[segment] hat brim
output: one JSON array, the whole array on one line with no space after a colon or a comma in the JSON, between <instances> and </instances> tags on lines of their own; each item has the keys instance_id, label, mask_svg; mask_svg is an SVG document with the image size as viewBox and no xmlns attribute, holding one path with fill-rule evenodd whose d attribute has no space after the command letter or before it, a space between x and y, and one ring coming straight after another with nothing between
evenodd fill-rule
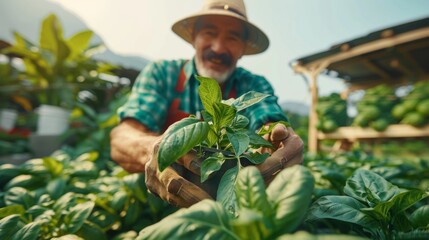
<instances>
[{"instance_id":1,"label":"hat brim","mask_svg":"<svg viewBox=\"0 0 429 240\"><path fill-rule=\"evenodd\" d=\"M247 19L239 15L232 12L228 12L223 10L214 9L210 9L190 16L182 19L173 24L172 29L174 33L175 33L187 42L192 44L192 34L195 22L199 17L212 15L217 16L221 15L224 16L229 16L235 18L239 20L245 25L248 30L248 37L247 44L245 50L244 55L248 55L257 54L263 52L268 48L269 44L269 40L266 34L256 26L248 21Z\"/></svg>"}]
</instances>

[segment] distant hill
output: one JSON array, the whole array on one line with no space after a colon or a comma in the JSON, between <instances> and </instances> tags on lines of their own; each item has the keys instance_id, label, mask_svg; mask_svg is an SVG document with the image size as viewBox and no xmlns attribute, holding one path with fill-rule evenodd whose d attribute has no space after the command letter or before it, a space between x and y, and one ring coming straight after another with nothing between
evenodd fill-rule
<instances>
[{"instance_id":1,"label":"distant hill","mask_svg":"<svg viewBox=\"0 0 429 240\"><path fill-rule=\"evenodd\" d=\"M303 116L307 116L309 115L310 107L306 104L301 102L291 101L286 101L279 104L284 111L286 111L298 114Z\"/></svg>"},{"instance_id":2,"label":"distant hill","mask_svg":"<svg viewBox=\"0 0 429 240\"><path fill-rule=\"evenodd\" d=\"M18 32L34 43L39 42L39 32L41 25L43 19L50 14L53 13L57 15L63 27L64 34L67 38L76 33L88 29L93 31L95 30L89 28L80 18L56 3L51 2L47 0L15 0L11 1L7 0L0 0L0 39L13 43L15 42L13 35L13 32ZM138 70L142 69L150 60L137 56L121 55L114 52L107 48L105 51L99 54L95 55L95 59L104 60L128 68L132 68ZM99 44L104 42L101 38L95 31L92 41L93 44Z\"/></svg>"}]
</instances>

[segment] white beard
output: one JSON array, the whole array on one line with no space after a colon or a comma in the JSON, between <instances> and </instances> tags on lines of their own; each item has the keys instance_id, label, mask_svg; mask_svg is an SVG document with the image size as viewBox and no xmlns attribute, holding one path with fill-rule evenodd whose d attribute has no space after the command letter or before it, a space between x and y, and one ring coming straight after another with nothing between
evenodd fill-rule
<instances>
[{"instance_id":1,"label":"white beard","mask_svg":"<svg viewBox=\"0 0 429 240\"><path fill-rule=\"evenodd\" d=\"M231 75L234 70L235 69L231 69L225 72L218 72L211 69L208 69L203 66L203 63L202 65L196 57L195 62L197 71L200 76L205 77L213 78L214 79L220 84L224 83Z\"/></svg>"}]
</instances>

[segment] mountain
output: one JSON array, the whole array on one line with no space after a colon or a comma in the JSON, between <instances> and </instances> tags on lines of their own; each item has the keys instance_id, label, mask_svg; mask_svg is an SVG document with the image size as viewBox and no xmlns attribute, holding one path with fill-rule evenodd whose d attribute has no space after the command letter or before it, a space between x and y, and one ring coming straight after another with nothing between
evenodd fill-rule
<instances>
[{"instance_id":1,"label":"mountain","mask_svg":"<svg viewBox=\"0 0 429 240\"><path fill-rule=\"evenodd\" d=\"M33 43L37 43L39 40L39 33L42 21L47 16L52 13L56 14L62 24L65 37L67 38L78 32L85 30L92 30L85 24L83 20L58 4L47 0L0 0L0 39L13 43L15 42L13 35L13 32L18 32ZM140 70L150 61L142 57L136 56L120 55L107 48L105 51L94 56L97 59L102 60L129 68ZM103 43L102 38L94 32L91 44L99 44Z\"/></svg>"},{"instance_id":2,"label":"mountain","mask_svg":"<svg viewBox=\"0 0 429 240\"><path fill-rule=\"evenodd\" d=\"M280 103L280 107L285 111L286 111L298 114L304 116L308 116L309 114L310 109L309 105L306 104L301 102L291 101L287 101Z\"/></svg>"}]
</instances>

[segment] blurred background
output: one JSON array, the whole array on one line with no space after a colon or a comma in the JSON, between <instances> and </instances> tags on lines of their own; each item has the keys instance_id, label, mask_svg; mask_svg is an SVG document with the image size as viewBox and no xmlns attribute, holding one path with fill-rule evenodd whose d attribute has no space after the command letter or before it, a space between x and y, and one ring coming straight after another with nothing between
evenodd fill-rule
<instances>
[{"instance_id":1,"label":"blurred background","mask_svg":"<svg viewBox=\"0 0 429 240\"><path fill-rule=\"evenodd\" d=\"M243 58L239 64L254 72L266 76L273 85L282 105L294 107L292 103L309 104L310 98L308 87L300 75L293 72L290 63L299 58L329 49L333 45L366 35L374 31L429 16L429 2L424 0L403 1L399 0L375 0L347 1L335 0L269 1L247 0L246 5L249 19L267 33L271 44L267 51L261 54ZM104 43L107 49L98 57L139 70L149 61L164 58L171 59L192 57L193 52L192 47L174 34L171 30L171 26L175 21L199 10L202 4L200 0L169 1L165 0L126 0L122 1L110 0L0 0L0 39L13 42L13 31L18 31L32 41L37 40L42 19L50 13L56 13L63 26L66 37L78 31L88 29L94 31L95 35L92 40L95 43ZM320 94L325 95L345 89L342 82L331 78L322 78L320 86Z\"/></svg>"}]
</instances>

